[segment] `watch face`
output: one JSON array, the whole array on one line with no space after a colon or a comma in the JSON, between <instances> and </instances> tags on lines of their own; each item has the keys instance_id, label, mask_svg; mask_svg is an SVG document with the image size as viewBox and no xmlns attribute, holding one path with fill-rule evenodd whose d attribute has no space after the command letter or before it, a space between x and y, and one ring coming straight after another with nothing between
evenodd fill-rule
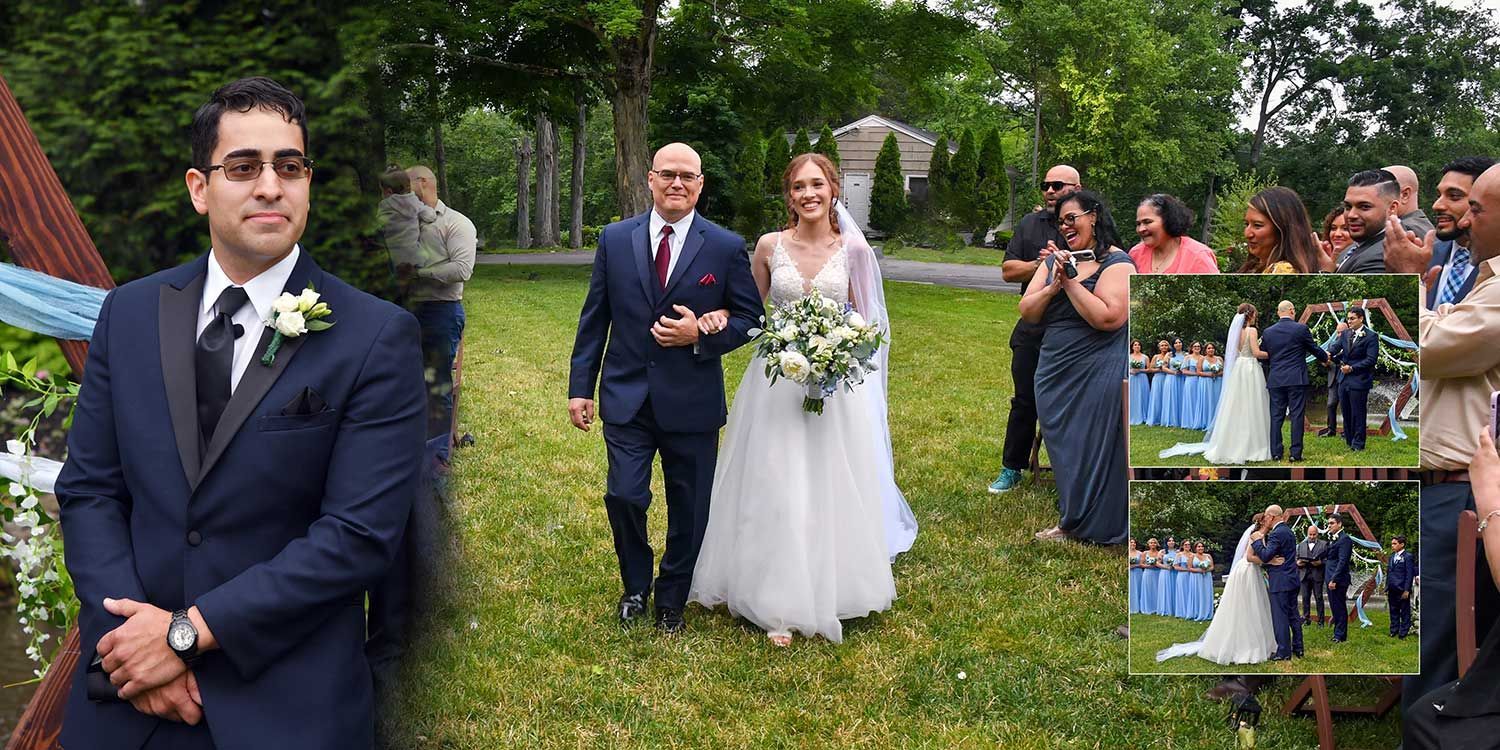
<instances>
[{"instance_id":1,"label":"watch face","mask_svg":"<svg viewBox=\"0 0 1500 750\"><path fill-rule=\"evenodd\" d=\"M196 639L196 633L190 623L180 622L171 624L168 635L168 643L175 651L184 651L192 648Z\"/></svg>"}]
</instances>

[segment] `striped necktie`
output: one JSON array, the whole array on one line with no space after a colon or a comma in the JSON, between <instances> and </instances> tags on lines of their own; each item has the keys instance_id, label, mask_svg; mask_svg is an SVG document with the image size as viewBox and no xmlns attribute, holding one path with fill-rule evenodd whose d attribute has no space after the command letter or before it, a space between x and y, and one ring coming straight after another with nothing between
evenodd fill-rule
<instances>
[{"instance_id":1,"label":"striped necktie","mask_svg":"<svg viewBox=\"0 0 1500 750\"><path fill-rule=\"evenodd\" d=\"M1444 283L1440 291L1438 299L1438 304L1456 303L1462 297L1459 293L1461 287L1469 272L1470 251L1455 244L1451 260Z\"/></svg>"}]
</instances>

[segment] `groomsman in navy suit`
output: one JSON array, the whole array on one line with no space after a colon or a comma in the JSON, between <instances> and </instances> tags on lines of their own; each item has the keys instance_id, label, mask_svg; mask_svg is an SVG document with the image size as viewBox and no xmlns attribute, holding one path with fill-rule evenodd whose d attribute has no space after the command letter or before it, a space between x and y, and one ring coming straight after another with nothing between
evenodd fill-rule
<instances>
[{"instance_id":1,"label":"groomsman in navy suit","mask_svg":"<svg viewBox=\"0 0 1500 750\"><path fill-rule=\"evenodd\" d=\"M1328 353L1343 362L1339 368L1343 376L1340 393L1340 405L1345 417L1344 433L1347 445L1354 451L1362 451L1365 447L1367 427L1366 423L1368 398L1373 382L1373 370L1378 358L1379 349L1378 336L1366 326L1366 312L1363 308L1351 307L1346 314L1348 329L1341 334Z\"/></svg>"},{"instance_id":2,"label":"groomsman in navy suit","mask_svg":"<svg viewBox=\"0 0 1500 750\"><path fill-rule=\"evenodd\" d=\"M1326 569L1330 599L1330 608L1334 625L1333 643L1347 641L1348 612L1347 605L1348 590L1350 585L1350 562L1353 545L1352 538L1343 531L1342 520L1338 514L1332 514L1328 521L1330 536L1329 548Z\"/></svg>"},{"instance_id":3,"label":"groomsman in navy suit","mask_svg":"<svg viewBox=\"0 0 1500 750\"><path fill-rule=\"evenodd\" d=\"M1297 613L1297 594L1300 587L1296 557L1297 542L1286 520L1285 512L1280 505L1271 505L1264 512L1274 526L1267 535L1257 531L1252 536L1252 550L1263 562L1262 566L1268 577L1268 590L1271 606L1272 624L1278 651L1271 658L1271 662L1303 656L1302 622Z\"/></svg>"},{"instance_id":4,"label":"groomsman in navy suit","mask_svg":"<svg viewBox=\"0 0 1500 750\"><path fill-rule=\"evenodd\" d=\"M685 628L682 614L707 523L720 429L728 417L720 357L747 342L764 311L743 238L699 216L694 209L704 183L700 156L686 144L672 143L658 150L648 177L654 207L645 213L606 226L600 234L588 291L581 312L571 361L568 410L573 426L588 432L596 416L596 386L608 464L604 504L610 522L624 590L615 613L623 626L644 617L648 600L655 594L655 627L669 635ZM653 551L646 533L653 457L661 454L667 505L666 546L653 584ZM697 315L724 308L731 314L725 327L700 337Z\"/></svg>"},{"instance_id":5,"label":"groomsman in navy suit","mask_svg":"<svg viewBox=\"0 0 1500 750\"><path fill-rule=\"evenodd\" d=\"M81 645L59 744L71 750L287 750L373 747L376 710L366 640L365 593L384 578L398 552L418 488L423 453L424 395L417 320L409 313L350 286L320 269L299 242L307 222L313 177L304 104L293 93L268 78L247 78L222 86L191 119L191 166L184 179L195 210L205 215L211 249L191 262L121 286L107 295L97 319L68 444L68 458L56 482L68 567L78 594ZM310 326L289 311L287 293L331 309L331 327ZM277 310L276 332L263 323Z\"/></svg>"},{"instance_id":6,"label":"groomsman in navy suit","mask_svg":"<svg viewBox=\"0 0 1500 750\"><path fill-rule=\"evenodd\" d=\"M1270 399L1270 450L1273 460L1280 460L1283 454L1282 427L1284 420L1290 419L1290 461L1302 461L1306 391L1310 381L1304 356L1311 354L1323 364L1329 363L1328 353L1318 346L1307 326L1294 319L1295 309L1291 302L1283 300L1278 304L1277 311L1280 320L1263 331L1260 346L1269 361L1269 373L1267 383Z\"/></svg>"},{"instance_id":7,"label":"groomsman in navy suit","mask_svg":"<svg viewBox=\"0 0 1500 750\"><path fill-rule=\"evenodd\" d=\"M1411 594L1414 580L1418 574L1417 561L1406 549L1406 537L1398 535L1392 538L1391 544L1393 552L1388 561L1387 594L1390 617L1389 635L1403 639L1408 635L1411 625Z\"/></svg>"}]
</instances>

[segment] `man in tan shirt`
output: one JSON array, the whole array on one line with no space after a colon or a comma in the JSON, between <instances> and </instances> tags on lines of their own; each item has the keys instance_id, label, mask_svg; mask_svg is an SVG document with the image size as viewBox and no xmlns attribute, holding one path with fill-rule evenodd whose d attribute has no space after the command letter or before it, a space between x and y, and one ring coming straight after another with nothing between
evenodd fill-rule
<instances>
[{"instance_id":1,"label":"man in tan shirt","mask_svg":"<svg viewBox=\"0 0 1500 750\"><path fill-rule=\"evenodd\" d=\"M1406 706L1433 689L1457 678L1455 622L1455 578L1458 516L1463 510L1475 508L1467 467L1477 448L1476 429L1488 419L1490 394L1500 388L1500 267L1500 168L1500 164L1485 171L1475 182L1468 198L1469 210L1459 223L1470 232L1472 254L1478 273L1473 289L1461 302L1420 312L1421 428L1420 460L1424 470L1421 496L1422 592L1421 675L1405 679L1403 702ZM1488 581L1486 565L1478 565L1476 622L1480 641L1495 620L1494 585ZM1424 288L1419 299L1427 299Z\"/></svg>"}]
</instances>

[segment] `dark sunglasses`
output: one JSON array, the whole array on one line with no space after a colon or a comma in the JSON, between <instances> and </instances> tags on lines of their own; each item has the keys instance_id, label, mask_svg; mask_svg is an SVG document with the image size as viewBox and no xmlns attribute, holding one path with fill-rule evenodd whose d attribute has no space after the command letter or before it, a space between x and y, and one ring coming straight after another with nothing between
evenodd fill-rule
<instances>
[{"instance_id":1,"label":"dark sunglasses","mask_svg":"<svg viewBox=\"0 0 1500 750\"><path fill-rule=\"evenodd\" d=\"M1074 186L1077 184L1061 181L1044 181L1040 183L1042 191L1060 191L1068 187Z\"/></svg>"}]
</instances>

